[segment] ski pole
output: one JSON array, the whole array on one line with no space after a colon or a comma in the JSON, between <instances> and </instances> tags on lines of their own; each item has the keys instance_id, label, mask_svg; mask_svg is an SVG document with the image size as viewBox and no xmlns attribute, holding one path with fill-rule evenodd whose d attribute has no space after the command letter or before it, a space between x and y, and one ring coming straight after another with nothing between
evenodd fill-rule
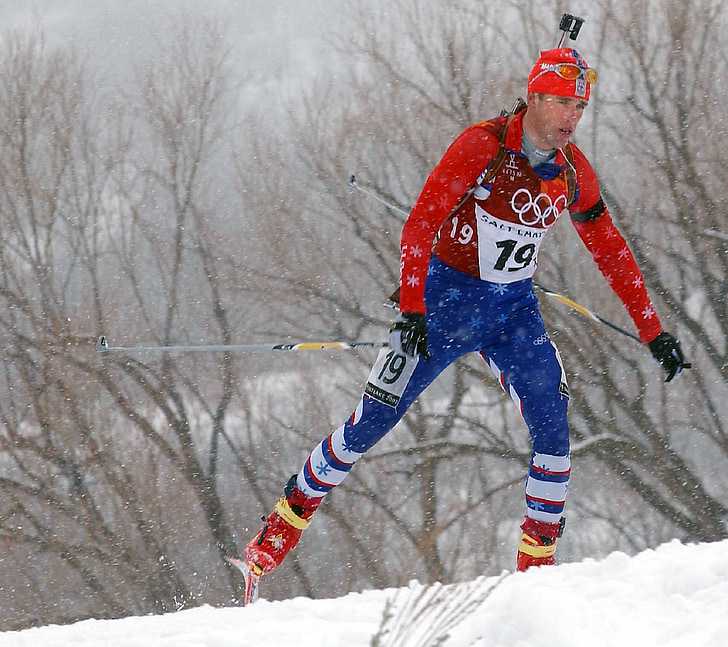
<instances>
[{"instance_id":1,"label":"ski pole","mask_svg":"<svg viewBox=\"0 0 728 647\"><path fill-rule=\"evenodd\" d=\"M615 331L635 340L641 344L642 343L639 337L596 314L584 306L576 302L564 295L548 289L534 281L534 286L542 292L569 307L580 314L595 321L607 326Z\"/></svg>"},{"instance_id":2,"label":"ski pole","mask_svg":"<svg viewBox=\"0 0 728 647\"><path fill-rule=\"evenodd\" d=\"M353 188L371 197L385 206L397 212L406 217L408 217L409 213L400 207L399 207L388 201L376 192L362 186L358 183L354 174L351 174L349 181L349 185Z\"/></svg>"},{"instance_id":3,"label":"ski pole","mask_svg":"<svg viewBox=\"0 0 728 647\"><path fill-rule=\"evenodd\" d=\"M569 307L583 316L606 326L619 333L637 341L641 344L641 340L635 335L600 316L581 304L564 295L549 289L534 281L534 286L548 296ZM349 185L353 188L371 197L387 207L407 217L409 215L407 211L391 203L377 193L360 185L357 181L355 175L351 174L349 181Z\"/></svg>"},{"instance_id":4,"label":"ski pole","mask_svg":"<svg viewBox=\"0 0 728 647\"><path fill-rule=\"evenodd\" d=\"M362 348L381 348L388 347L388 342L344 341L307 341L288 343L231 345L224 344L178 345L149 345L127 346L110 346L106 336L100 336L96 345L96 350L101 353L118 352L252 352L302 351L311 350L354 350Z\"/></svg>"},{"instance_id":5,"label":"ski pole","mask_svg":"<svg viewBox=\"0 0 728 647\"><path fill-rule=\"evenodd\" d=\"M357 181L355 175L351 174L349 181L349 185L353 188L371 197L385 206L397 212L406 217L410 214L402 208L388 201L377 193L367 188L360 185ZM471 187L466 193L460 201L455 207L453 211L457 210L465 201L465 199L473 193L475 187Z\"/></svg>"}]
</instances>

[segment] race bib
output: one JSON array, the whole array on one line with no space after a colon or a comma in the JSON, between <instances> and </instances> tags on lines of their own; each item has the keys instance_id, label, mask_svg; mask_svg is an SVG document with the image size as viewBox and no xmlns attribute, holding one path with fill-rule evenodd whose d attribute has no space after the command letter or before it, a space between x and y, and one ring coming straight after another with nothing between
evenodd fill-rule
<instances>
[{"instance_id":1,"label":"race bib","mask_svg":"<svg viewBox=\"0 0 728 647\"><path fill-rule=\"evenodd\" d=\"M369 375L365 389L365 394L377 401L394 408L398 405L404 392L419 361L419 356L412 357L404 354L399 354L389 348L385 348L380 351Z\"/></svg>"},{"instance_id":2,"label":"race bib","mask_svg":"<svg viewBox=\"0 0 728 647\"><path fill-rule=\"evenodd\" d=\"M480 276L483 280L499 283L509 283L531 277L536 269L539 248L548 229L509 222L492 215L476 204L475 209L477 227Z\"/></svg>"}]
</instances>

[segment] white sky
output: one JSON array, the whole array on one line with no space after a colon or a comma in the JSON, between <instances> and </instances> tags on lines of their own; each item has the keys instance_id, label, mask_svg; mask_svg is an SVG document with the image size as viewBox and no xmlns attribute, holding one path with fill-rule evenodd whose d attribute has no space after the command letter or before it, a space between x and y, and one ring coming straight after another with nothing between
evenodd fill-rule
<instances>
[{"instance_id":1,"label":"white sky","mask_svg":"<svg viewBox=\"0 0 728 647\"><path fill-rule=\"evenodd\" d=\"M236 48L236 60L259 71L275 70L280 74L296 77L332 62L333 56L326 44L324 35L339 27L341 11L332 11L332 6L343 9L350 0L52 0L0 0L0 32L10 29L26 30L40 22L50 44L69 42L92 54L92 59L104 73L123 72L153 49L153 44L164 37L169 28L171 18L185 14L220 18L228 30L229 40Z\"/></svg>"},{"instance_id":2,"label":"white sky","mask_svg":"<svg viewBox=\"0 0 728 647\"><path fill-rule=\"evenodd\" d=\"M383 646L400 647L440 644L444 647L535 647L544 645L563 647L712 647L725 644L728 626L728 541L684 546L675 541L631 558L618 552L599 562L591 560L505 576L486 597L498 578L485 578L447 589L449 604L463 609L464 591L474 600L484 600L455 624L444 642L424 641L422 636L431 627L435 611L444 607L431 607L416 621L403 622L401 641L383 640ZM301 597L280 602L259 601L248 608L213 609L207 606L169 614L102 621L90 620L62 627L44 627L18 632L0 633L0 647L308 647L369 647L372 636L378 631L385 602L393 598L395 614L424 591L415 582L407 589L358 593L332 600L312 600Z\"/></svg>"}]
</instances>

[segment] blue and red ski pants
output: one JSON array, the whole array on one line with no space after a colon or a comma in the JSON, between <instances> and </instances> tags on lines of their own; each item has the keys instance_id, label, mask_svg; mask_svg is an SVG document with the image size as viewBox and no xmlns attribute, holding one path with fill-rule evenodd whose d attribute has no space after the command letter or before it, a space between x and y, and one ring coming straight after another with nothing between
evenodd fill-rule
<instances>
[{"instance_id":1,"label":"blue and red ski pants","mask_svg":"<svg viewBox=\"0 0 728 647\"><path fill-rule=\"evenodd\" d=\"M532 456L526 481L527 515L538 520L553 523L560 521L565 503L570 471L567 411L569 395L564 371L558 351L546 332L530 279L504 284L486 282L451 268L433 256L429 267L425 296L426 303L429 359L418 358L411 375L398 375L407 381L398 385L402 394L386 393L388 370L396 378L406 358L393 358L386 348L381 351L358 406L348 420L316 446L297 475L297 486L309 497L322 497L343 480L359 458L395 426L411 404L445 368L465 353L476 352L487 362L506 393L513 399L529 430L532 443Z\"/></svg>"}]
</instances>

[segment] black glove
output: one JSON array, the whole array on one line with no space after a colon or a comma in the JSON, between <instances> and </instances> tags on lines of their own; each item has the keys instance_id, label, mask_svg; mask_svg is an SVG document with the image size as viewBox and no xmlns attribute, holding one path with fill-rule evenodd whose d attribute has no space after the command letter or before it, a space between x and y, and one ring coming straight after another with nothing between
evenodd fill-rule
<instances>
[{"instance_id":1,"label":"black glove","mask_svg":"<svg viewBox=\"0 0 728 647\"><path fill-rule=\"evenodd\" d=\"M668 375L665 382L669 382L685 368L691 368L691 363L685 361L679 341L672 335L666 332L662 332L648 344L653 356L663 367Z\"/></svg>"},{"instance_id":2,"label":"black glove","mask_svg":"<svg viewBox=\"0 0 728 647\"><path fill-rule=\"evenodd\" d=\"M427 349L427 331L425 315L418 313L409 313L405 312L400 314L390 328L390 337L389 342L390 348L399 354L405 354L413 357L419 354L428 360L430 355Z\"/></svg>"}]
</instances>

